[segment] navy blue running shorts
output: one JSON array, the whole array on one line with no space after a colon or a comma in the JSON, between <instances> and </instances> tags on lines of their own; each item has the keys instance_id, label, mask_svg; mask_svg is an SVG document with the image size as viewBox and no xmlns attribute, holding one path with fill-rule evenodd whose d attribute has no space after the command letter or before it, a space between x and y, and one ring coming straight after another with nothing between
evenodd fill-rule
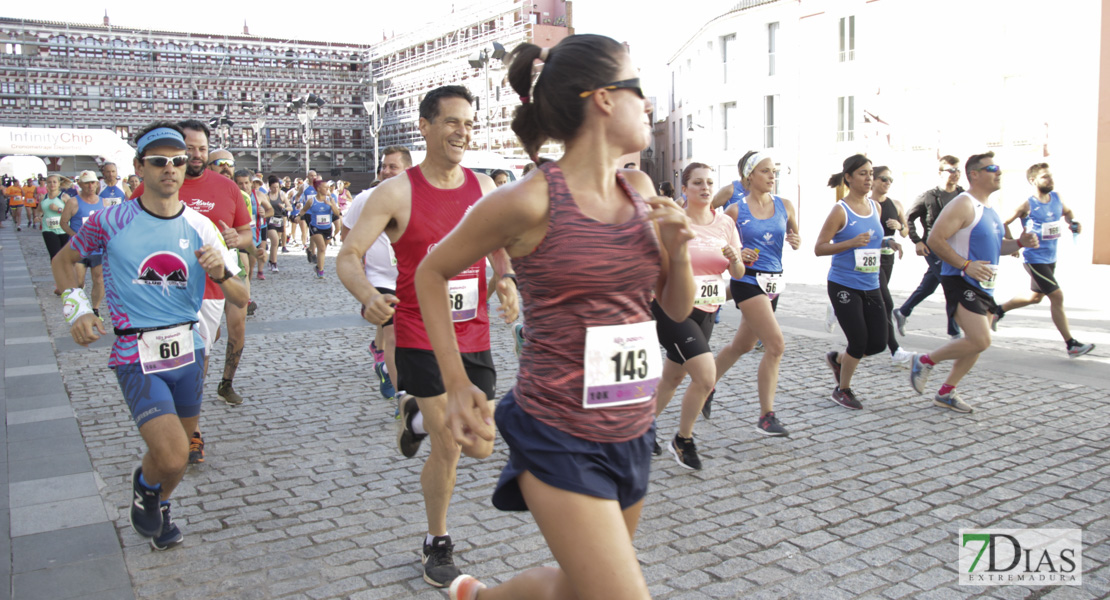
<instances>
[{"instance_id":1,"label":"navy blue running shorts","mask_svg":"<svg viewBox=\"0 0 1110 600\"><path fill-rule=\"evenodd\" d=\"M194 363L175 369L147 375L143 373L140 363L116 366L115 370L119 384L137 427L156 417L169 414L182 418L196 417L200 414L203 395L203 372L204 350L199 348L195 352Z\"/></svg>"},{"instance_id":2,"label":"navy blue running shorts","mask_svg":"<svg viewBox=\"0 0 1110 600\"><path fill-rule=\"evenodd\" d=\"M499 431L509 448L509 461L503 469L493 495L493 505L503 511L524 511L528 509L517 480L525 470L544 483L563 490L618 502L623 511L642 500L647 492L655 431L654 424L640 437L624 442L607 443L587 441L542 423L524 411L515 401L514 392L510 391L497 405L494 418Z\"/></svg>"}]
</instances>

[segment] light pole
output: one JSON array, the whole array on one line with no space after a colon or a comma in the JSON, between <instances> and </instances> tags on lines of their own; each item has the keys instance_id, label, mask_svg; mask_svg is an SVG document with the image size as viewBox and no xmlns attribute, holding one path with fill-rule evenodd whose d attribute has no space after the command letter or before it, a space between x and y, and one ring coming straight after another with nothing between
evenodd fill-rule
<instances>
[{"instance_id":1,"label":"light pole","mask_svg":"<svg viewBox=\"0 0 1110 600\"><path fill-rule=\"evenodd\" d=\"M384 108L388 100L388 95L384 93L384 89L389 83L388 79L375 82L370 78L371 99L362 103L369 117L369 130L372 141L372 164L370 168L371 178L375 177L378 164L378 137L384 122Z\"/></svg>"},{"instance_id":2,"label":"light pole","mask_svg":"<svg viewBox=\"0 0 1110 600\"><path fill-rule=\"evenodd\" d=\"M289 104L289 107L297 111L299 121L305 126L305 131L304 135L306 156L305 157L305 169L306 177L310 169L310 134L312 121L318 116L320 108L327 104L324 99L311 93L298 98Z\"/></svg>"},{"instance_id":3,"label":"light pole","mask_svg":"<svg viewBox=\"0 0 1110 600\"><path fill-rule=\"evenodd\" d=\"M231 127L235 124L225 115L211 119L209 125L217 137L221 149L227 149Z\"/></svg>"},{"instance_id":4,"label":"light pole","mask_svg":"<svg viewBox=\"0 0 1110 600\"><path fill-rule=\"evenodd\" d=\"M484 125L486 130L486 150L491 152L491 109L489 101L489 90L490 86L489 77L489 61L494 60L502 61L506 53L504 46L494 40L491 45L471 55L468 60L471 67L476 68L482 68L484 72L483 84L484 92L484 105L486 116Z\"/></svg>"},{"instance_id":5,"label":"light pole","mask_svg":"<svg viewBox=\"0 0 1110 600\"><path fill-rule=\"evenodd\" d=\"M255 140L257 156L257 169L260 173L262 170L261 150L262 134L266 124L265 118L259 116L252 124L252 128L255 133Z\"/></svg>"}]
</instances>

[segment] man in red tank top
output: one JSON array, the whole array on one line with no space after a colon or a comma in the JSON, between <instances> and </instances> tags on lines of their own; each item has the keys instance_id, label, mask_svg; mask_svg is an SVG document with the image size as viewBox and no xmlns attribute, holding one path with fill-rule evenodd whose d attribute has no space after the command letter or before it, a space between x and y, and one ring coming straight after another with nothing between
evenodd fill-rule
<instances>
[{"instance_id":1,"label":"man in red tank top","mask_svg":"<svg viewBox=\"0 0 1110 600\"><path fill-rule=\"evenodd\" d=\"M365 306L363 316L378 325L393 317L396 337L397 388L409 392L400 399L401 418L397 445L406 458L415 454L423 437L430 437L431 449L421 477L429 530L423 545L424 580L437 587L446 587L460 573L451 560L453 546L445 524L460 450L446 424L446 391L422 319L414 287L415 269L431 249L452 230L482 195L496 188L491 178L460 167L474 125L473 96L462 86L445 86L429 92L421 103L419 128L428 145L425 161L375 188L354 228L345 240L337 259L337 273L348 290ZM450 281L449 290L455 334L470 381L493 399L496 376L490 350L485 273L486 259L482 259ZM379 293L366 279L360 259L383 231L388 235L398 261L397 295ZM497 292L506 322L515 320L518 309L517 293L507 254L502 250L488 257L494 267ZM483 458L492 452L492 440L465 450L472 457Z\"/></svg>"}]
</instances>

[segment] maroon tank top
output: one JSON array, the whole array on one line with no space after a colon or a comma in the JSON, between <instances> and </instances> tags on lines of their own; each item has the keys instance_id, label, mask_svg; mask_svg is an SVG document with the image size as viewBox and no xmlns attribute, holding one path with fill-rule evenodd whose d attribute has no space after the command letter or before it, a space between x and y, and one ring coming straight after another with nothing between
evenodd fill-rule
<instances>
[{"instance_id":1,"label":"maroon tank top","mask_svg":"<svg viewBox=\"0 0 1110 600\"><path fill-rule=\"evenodd\" d=\"M550 426L580 438L598 442L622 442L644 435L654 419L654 401L600 409L588 409L583 406L583 363L587 327L653 321L649 306L660 273L661 255L652 225L646 219L647 205L619 171L616 180L635 207L635 217L622 224L602 223L583 214L569 191L561 170L554 161L540 165L549 187L549 221L545 238L530 255L511 259L519 279L524 315L524 345L514 394L519 405L533 417Z\"/></svg>"},{"instance_id":2,"label":"maroon tank top","mask_svg":"<svg viewBox=\"0 0 1110 600\"><path fill-rule=\"evenodd\" d=\"M454 189L442 189L432 186L426 179L417 165L406 171L411 187L411 208L409 222L401 238L392 244L396 255L398 272L396 292L398 299L394 320L397 347L428 350L432 350L422 318L414 287L415 270L424 258L462 219L466 213L482 196L481 186L473 172L464 168L465 180L463 185ZM486 260L484 257L449 282L452 317L460 352L469 353L489 350L489 317L486 305Z\"/></svg>"}]
</instances>

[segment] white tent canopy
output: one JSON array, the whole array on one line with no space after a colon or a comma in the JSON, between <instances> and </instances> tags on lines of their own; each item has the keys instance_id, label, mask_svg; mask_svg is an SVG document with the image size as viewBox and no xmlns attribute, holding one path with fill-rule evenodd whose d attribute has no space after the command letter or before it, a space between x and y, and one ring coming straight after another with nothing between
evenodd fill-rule
<instances>
[{"instance_id":1,"label":"white tent canopy","mask_svg":"<svg viewBox=\"0 0 1110 600\"><path fill-rule=\"evenodd\" d=\"M119 177L126 177L134 172L132 161L136 151L113 131L104 129L74 129L18 128L0 127L0 154L17 155L29 155L42 157L59 156L86 156L101 157L106 161L116 163Z\"/></svg>"},{"instance_id":2,"label":"white tent canopy","mask_svg":"<svg viewBox=\"0 0 1110 600\"><path fill-rule=\"evenodd\" d=\"M45 163L41 158L34 156L18 155L20 156L7 156L0 160L0 175L7 175L19 180L21 183L25 181L29 178L47 174L47 167Z\"/></svg>"}]
</instances>

